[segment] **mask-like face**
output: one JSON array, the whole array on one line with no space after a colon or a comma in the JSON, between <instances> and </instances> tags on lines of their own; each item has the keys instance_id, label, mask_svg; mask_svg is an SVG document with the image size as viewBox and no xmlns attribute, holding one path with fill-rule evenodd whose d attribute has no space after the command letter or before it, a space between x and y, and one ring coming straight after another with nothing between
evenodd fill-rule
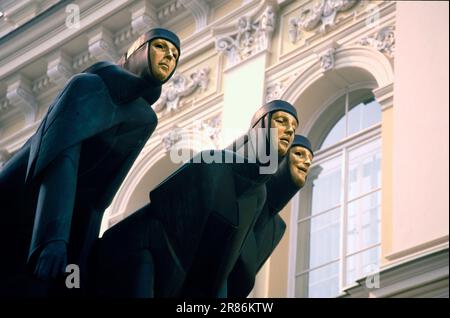
<instances>
[{"instance_id":1,"label":"mask-like face","mask_svg":"<svg viewBox=\"0 0 450 318\"><path fill-rule=\"evenodd\" d=\"M289 167L292 180L299 188L303 187L305 183L313 157L310 151L306 148L299 146L295 146L290 149L289 155L289 159L290 167Z\"/></svg>"},{"instance_id":2,"label":"mask-like face","mask_svg":"<svg viewBox=\"0 0 450 318\"><path fill-rule=\"evenodd\" d=\"M278 132L278 156L284 156L287 152L294 139L294 132L298 125L297 121L294 116L286 112L282 111L277 111L272 114L271 121L271 128L277 128Z\"/></svg>"},{"instance_id":3,"label":"mask-like face","mask_svg":"<svg viewBox=\"0 0 450 318\"><path fill-rule=\"evenodd\" d=\"M177 60L179 53L176 47L170 42L164 39L154 39L149 46L149 55L151 66L151 71L154 77L159 81L164 82L169 76L172 72L176 66Z\"/></svg>"}]
</instances>

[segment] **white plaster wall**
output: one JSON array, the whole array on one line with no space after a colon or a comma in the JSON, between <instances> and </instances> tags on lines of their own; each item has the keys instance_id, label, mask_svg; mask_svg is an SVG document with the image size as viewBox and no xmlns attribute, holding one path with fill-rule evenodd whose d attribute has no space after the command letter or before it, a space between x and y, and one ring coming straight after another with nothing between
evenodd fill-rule
<instances>
[{"instance_id":1,"label":"white plaster wall","mask_svg":"<svg viewBox=\"0 0 450 318\"><path fill-rule=\"evenodd\" d=\"M392 254L406 255L442 242L448 241L449 225L449 147L449 120L448 61L449 57L448 44L449 31L448 2L424 2L398 1L397 6L394 99L393 185L393 223Z\"/></svg>"},{"instance_id":2,"label":"white plaster wall","mask_svg":"<svg viewBox=\"0 0 450 318\"><path fill-rule=\"evenodd\" d=\"M257 55L227 70L224 75L224 102L222 122L222 128L223 146L227 145L249 129L252 116L263 104L266 57L264 52Z\"/></svg>"}]
</instances>

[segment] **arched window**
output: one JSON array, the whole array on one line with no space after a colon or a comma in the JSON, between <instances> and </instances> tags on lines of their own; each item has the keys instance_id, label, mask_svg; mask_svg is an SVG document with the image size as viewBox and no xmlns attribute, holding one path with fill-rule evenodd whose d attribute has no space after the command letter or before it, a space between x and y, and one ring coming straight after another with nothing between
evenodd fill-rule
<instances>
[{"instance_id":1,"label":"arched window","mask_svg":"<svg viewBox=\"0 0 450 318\"><path fill-rule=\"evenodd\" d=\"M316 148L314 162L305 187L300 191L296 218L297 224L297 233L295 267L295 297L336 297L348 286L378 268L380 254L381 144L380 135L381 109L369 89L362 89L346 93L333 102L316 122Z\"/></svg>"}]
</instances>

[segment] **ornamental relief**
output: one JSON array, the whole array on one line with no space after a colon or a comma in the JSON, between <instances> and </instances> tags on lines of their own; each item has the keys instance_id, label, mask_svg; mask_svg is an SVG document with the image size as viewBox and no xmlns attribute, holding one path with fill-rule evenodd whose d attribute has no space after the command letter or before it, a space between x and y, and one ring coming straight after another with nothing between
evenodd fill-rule
<instances>
[{"instance_id":1,"label":"ornamental relief","mask_svg":"<svg viewBox=\"0 0 450 318\"><path fill-rule=\"evenodd\" d=\"M242 16L237 22L236 27L237 31L232 34L218 37L215 44L217 51L223 53L227 59L227 65L230 66L234 65L263 50L270 50L270 44L277 20L276 19L276 13L273 5L269 4L264 10L260 17L256 18L248 16Z\"/></svg>"},{"instance_id":2,"label":"ornamental relief","mask_svg":"<svg viewBox=\"0 0 450 318\"><path fill-rule=\"evenodd\" d=\"M288 32L291 43L296 43L301 36L303 32L312 32L310 31L325 33L336 27L336 15L340 12L344 12L353 8L360 0L321 0L314 3L312 6L302 10L299 16L290 18L288 23L289 27Z\"/></svg>"},{"instance_id":3,"label":"ornamental relief","mask_svg":"<svg viewBox=\"0 0 450 318\"><path fill-rule=\"evenodd\" d=\"M324 37L341 26L345 24L351 23L363 16L372 14L366 1L354 0L312 0L303 5L285 13L281 18L282 23L281 28L281 36L282 38L279 51L280 57L300 47L307 47L321 41ZM379 10L375 10L375 14L379 14ZM374 7L379 8L375 4L369 7Z\"/></svg>"},{"instance_id":4,"label":"ornamental relief","mask_svg":"<svg viewBox=\"0 0 450 318\"><path fill-rule=\"evenodd\" d=\"M359 44L365 46L370 46L384 54L389 58L394 58L395 48L395 26L388 26L381 29L374 34L363 38L359 42Z\"/></svg>"},{"instance_id":5,"label":"ornamental relief","mask_svg":"<svg viewBox=\"0 0 450 318\"><path fill-rule=\"evenodd\" d=\"M210 71L210 67L202 67L187 75L177 73L171 78L169 82L163 85L161 96L156 103L152 105L153 109L158 113L164 116L177 111L181 108L182 105L181 98L191 95L196 91L203 92L207 90L210 79L209 75Z\"/></svg>"}]
</instances>

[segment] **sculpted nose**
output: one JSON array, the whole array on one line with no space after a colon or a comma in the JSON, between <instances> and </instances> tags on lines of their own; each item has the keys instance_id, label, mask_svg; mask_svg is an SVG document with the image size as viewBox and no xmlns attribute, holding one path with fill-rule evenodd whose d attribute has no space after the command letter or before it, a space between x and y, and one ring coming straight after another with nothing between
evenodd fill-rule
<instances>
[{"instance_id":1,"label":"sculpted nose","mask_svg":"<svg viewBox=\"0 0 450 318\"><path fill-rule=\"evenodd\" d=\"M286 128L286 131L285 132L290 135L292 135L294 132L294 128L293 128L294 126L290 123L289 123Z\"/></svg>"},{"instance_id":2,"label":"sculpted nose","mask_svg":"<svg viewBox=\"0 0 450 318\"><path fill-rule=\"evenodd\" d=\"M304 163L304 164L307 165L308 168L311 164L311 158L308 156L307 155Z\"/></svg>"},{"instance_id":3,"label":"sculpted nose","mask_svg":"<svg viewBox=\"0 0 450 318\"><path fill-rule=\"evenodd\" d=\"M169 49L169 50L166 51L166 58L171 59L175 59L174 54L174 52L173 51Z\"/></svg>"}]
</instances>

